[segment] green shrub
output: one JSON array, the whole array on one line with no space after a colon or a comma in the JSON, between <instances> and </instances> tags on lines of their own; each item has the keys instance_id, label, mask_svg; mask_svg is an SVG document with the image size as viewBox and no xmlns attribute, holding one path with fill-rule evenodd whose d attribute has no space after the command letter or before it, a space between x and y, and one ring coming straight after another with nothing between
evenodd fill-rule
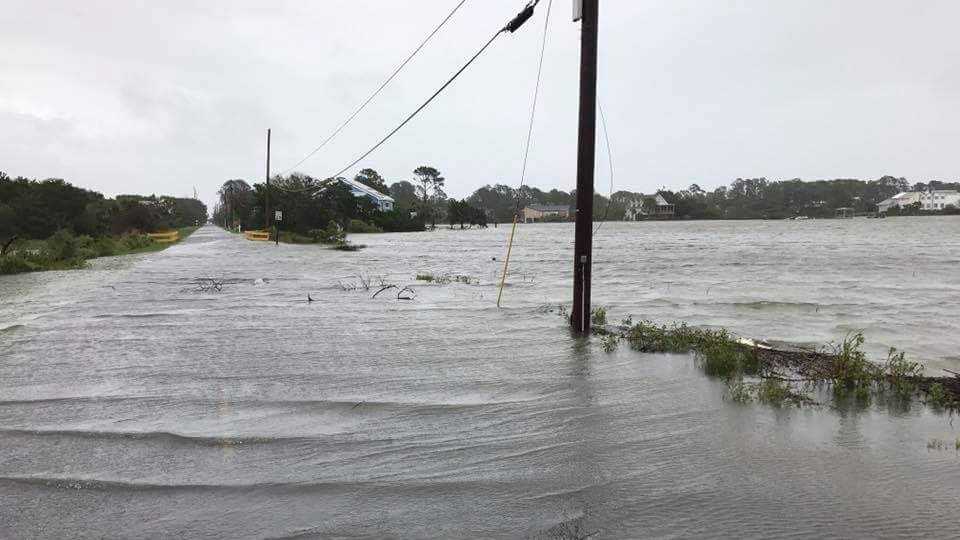
<instances>
[{"instance_id":1,"label":"green shrub","mask_svg":"<svg viewBox=\"0 0 960 540\"><path fill-rule=\"evenodd\" d=\"M7 255L0 258L0 274L12 274L35 271L43 269L42 265L32 262L27 256L19 255Z\"/></svg>"},{"instance_id":2,"label":"green shrub","mask_svg":"<svg viewBox=\"0 0 960 540\"><path fill-rule=\"evenodd\" d=\"M150 236L143 234L129 234L122 236L120 242L126 250L133 251L143 249L150 247L154 244L154 240Z\"/></svg>"},{"instance_id":3,"label":"green shrub","mask_svg":"<svg viewBox=\"0 0 960 540\"><path fill-rule=\"evenodd\" d=\"M351 219L348 228L350 232L357 233L383 233L382 229L376 225L368 223L358 219Z\"/></svg>"},{"instance_id":4,"label":"green shrub","mask_svg":"<svg viewBox=\"0 0 960 540\"><path fill-rule=\"evenodd\" d=\"M96 257L112 256L117 254L119 248L116 240L111 237L106 236L95 239L91 247Z\"/></svg>"},{"instance_id":5,"label":"green shrub","mask_svg":"<svg viewBox=\"0 0 960 540\"><path fill-rule=\"evenodd\" d=\"M345 241L346 234L340 226L336 222L331 220L325 229L313 229L307 232L316 242L327 244L339 244Z\"/></svg>"},{"instance_id":6,"label":"green shrub","mask_svg":"<svg viewBox=\"0 0 960 540\"><path fill-rule=\"evenodd\" d=\"M51 260L70 260L77 256L77 252L80 246L77 238L69 231L64 229L60 229L45 241L45 249L47 258Z\"/></svg>"}]
</instances>

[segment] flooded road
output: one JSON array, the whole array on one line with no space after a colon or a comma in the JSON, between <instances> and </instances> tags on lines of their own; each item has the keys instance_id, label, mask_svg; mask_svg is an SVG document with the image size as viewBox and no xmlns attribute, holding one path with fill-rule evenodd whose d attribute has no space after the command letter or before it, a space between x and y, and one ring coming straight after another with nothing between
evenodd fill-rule
<instances>
[{"instance_id":1,"label":"flooded road","mask_svg":"<svg viewBox=\"0 0 960 540\"><path fill-rule=\"evenodd\" d=\"M915 404L907 410L816 407L793 410L731 403L722 382L704 376L688 355L639 354L624 347L609 355L594 341L573 339L551 306L569 302L572 224L521 226L503 309L496 309L496 284L509 228L351 237L368 248L358 252L250 242L209 225L165 252L93 261L90 269L0 277L0 538L127 537L504 537L615 538L671 536L820 537L948 536L956 533L960 498L960 429L949 416ZM595 238L594 305L607 305L611 322L624 317L723 326L747 336L821 344L862 328L873 356L894 345L929 367L960 369L960 217L881 220L877 221L605 223ZM380 281L414 287L416 299L398 300L394 289L371 299ZM417 283L417 273L470 275L469 283ZM196 278L222 279L221 291L199 290Z\"/></svg>"}]
</instances>

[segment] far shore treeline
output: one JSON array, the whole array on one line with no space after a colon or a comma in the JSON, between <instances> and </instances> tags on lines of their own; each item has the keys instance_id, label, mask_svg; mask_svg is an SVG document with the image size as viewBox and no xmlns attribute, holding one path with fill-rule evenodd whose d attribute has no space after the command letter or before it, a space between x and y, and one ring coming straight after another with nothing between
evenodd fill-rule
<instances>
[{"instance_id":1,"label":"far shore treeline","mask_svg":"<svg viewBox=\"0 0 960 540\"><path fill-rule=\"evenodd\" d=\"M160 249L146 233L175 229L187 232L186 228L204 224L208 218L206 206L200 200L165 196L119 195L114 198L108 198L97 192L77 187L61 179L38 180L21 177L12 178L0 171L0 274L40 270L82 267L89 258Z\"/></svg>"},{"instance_id":2,"label":"far shore treeline","mask_svg":"<svg viewBox=\"0 0 960 540\"><path fill-rule=\"evenodd\" d=\"M389 183L374 169L364 169L353 179L395 199L394 210L380 213L367 199L354 197L344 184L297 174L271 178L271 208L284 211L282 229L306 235L328 227L331 222L351 232L414 231L440 223L463 227L467 225L485 227L488 222L510 222L516 210L532 204L568 206L573 214L577 191L546 190L528 186L519 189L500 183L481 187L462 200L447 197L444 190L446 180L435 167L421 166L414 170L412 179ZM842 179L807 181L796 179L773 181L762 178L737 179L730 184L708 191L695 184L678 191L663 189L645 195L659 194L674 207L673 219L781 219L803 216L814 218L833 218L837 208L851 208L858 213L876 212L878 203L902 191L925 191L929 189L960 189L960 182L910 183L905 177L884 176L875 180ZM213 218L219 225L246 228L263 228L266 188L263 183L252 184L238 178L223 184ZM620 190L609 196L594 194L594 220L623 221L629 205L643 200L644 194ZM949 208L941 212L925 212L916 208L892 209L891 214L959 213L958 209Z\"/></svg>"}]
</instances>

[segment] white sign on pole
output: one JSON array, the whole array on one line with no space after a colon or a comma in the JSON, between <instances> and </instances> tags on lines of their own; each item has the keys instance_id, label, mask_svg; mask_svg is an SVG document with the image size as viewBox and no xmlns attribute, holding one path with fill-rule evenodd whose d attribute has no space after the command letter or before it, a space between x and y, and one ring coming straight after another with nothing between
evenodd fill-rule
<instances>
[{"instance_id":1,"label":"white sign on pole","mask_svg":"<svg viewBox=\"0 0 960 540\"><path fill-rule=\"evenodd\" d=\"M582 18L583 4L583 0L573 0L573 22L577 22Z\"/></svg>"},{"instance_id":2,"label":"white sign on pole","mask_svg":"<svg viewBox=\"0 0 960 540\"><path fill-rule=\"evenodd\" d=\"M276 210L275 213L275 221L282 221L282 211L278 210Z\"/></svg>"}]
</instances>

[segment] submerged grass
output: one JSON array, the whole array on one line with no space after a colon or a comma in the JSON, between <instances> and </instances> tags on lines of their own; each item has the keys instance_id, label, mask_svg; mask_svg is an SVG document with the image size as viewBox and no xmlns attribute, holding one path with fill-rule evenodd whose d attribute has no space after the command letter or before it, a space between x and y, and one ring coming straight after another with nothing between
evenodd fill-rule
<instances>
[{"instance_id":1,"label":"submerged grass","mask_svg":"<svg viewBox=\"0 0 960 540\"><path fill-rule=\"evenodd\" d=\"M799 389L800 382L808 389L816 384L828 383L832 389L835 403L852 399L861 404L869 404L875 396L891 396L901 403L909 403L914 396L925 392L927 403L933 407L947 409L960 408L960 386L955 380L924 376L922 363L907 360L904 353L889 349L886 361L881 364L871 362L862 349L864 342L863 333L851 333L823 352L762 348L735 337L725 330L693 328L683 323L660 325L647 321L635 322L628 316L614 333L599 324L595 331L604 335L600 344L606 353L615 350L620 340L625 340L634 351L649 352L693 353L698 364L707 375L727 380L727 396L735 402L744 403L754 400L774 406L797 405L815 403L811 397ZM758 378L760 382L745 382L744 377Z\"/></svg>"},{"instance_id":2,"label":"submerged grass","mask_svg":"<svg viewBox=\"0 0 960 540\"><path fill-rule=\"evenodd\" d=\"M602 326L606 325L607 321L607 312L606 307L600 306L593 309L591 313L591 322L593 326Z\"/></svg>"},{"instance_id":3,"label":"submerged grass","mask_svg":"<svg viewBox=\"0 0 960 540\"><path fill-rule=\"evenodd\" d=\"M931 385L928 390L927 393L928 402L933 406L941 408L945 407L951 402L944 387L940 382Z\"/></svg>"},{"instance_id":4,"label":"submerged grass","mask_svg":"<svg viewBox=\"0 0 960 540\"><path fill-rule=\"evenodd\" d=\"M422 281L444 285L454 283L461 283L469 285L474 285L479 284L479 279L468 275L446 273L437 275L427 272L418 272L415 276L416 281Z\"/></svg>"},{"instance_id":5,"label":"submerged grass","mask_svg":"<svg viewBox=\"0 0 960 540\"><path fill-rule=\"evenodd\" d=\"M732 378L727 381L727 396L734 402L743 404L753 402L752 387L744 381L742 377L740 378Z\"/></svg>"},{"instance_id":6,"label":"submerged grass","mask_svg":"<svg viewBox=\"0 0 960 540\"><path fill-rule=\"evenodd\" d=\"M758 372L760 365L754 350L738 342L725 330L696 329L681 323L670 326L660 326L648 321L641 321L626 329L625 337L632 349L642 352L671 352L678 353L693 352L707 374L727 378L745 374L752 375Z\"/></svg>"}]
</instances>

